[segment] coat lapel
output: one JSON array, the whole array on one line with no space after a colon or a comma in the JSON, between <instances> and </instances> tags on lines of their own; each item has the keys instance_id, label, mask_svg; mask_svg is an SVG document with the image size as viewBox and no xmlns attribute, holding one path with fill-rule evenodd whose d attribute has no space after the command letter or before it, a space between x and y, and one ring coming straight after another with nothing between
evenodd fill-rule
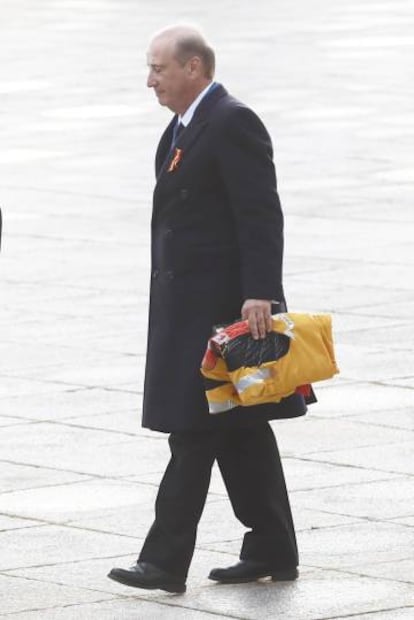
<instances>
[{"instance_id":1,"label":"coat lapel","mask_svg":"<svg viewBox=\"0 0 414 620\"><path fill-rule=\"evenodd\" d=\"M189 152L208 123L208 118L211 111L219 99L228 94L222 85L218 84L214 89L203 98L196 110L192 119L188 126L183 130L178 139L175 148L180 148L187 158ZM167 172L175 153L174 148L169 154L173 132L173 128L177 121L177 116L175 115L165 131L160 141L157 151L156 159L157 187L161 182Z\"/></svg>"},{"instance_id":2,"label":"coat lapel","mask_svg":"<svg viewBox=\"0 0 414 620\"><path fill-rule=\"evenodd\" d=\"M167 158L171 145L173 134L173 129L177 121L177 115L175 115L165 130L160 140L157 150L155 160L155 167L156 177L158 178L163 168L166 163Z\"/></svg>"}]
</instances>

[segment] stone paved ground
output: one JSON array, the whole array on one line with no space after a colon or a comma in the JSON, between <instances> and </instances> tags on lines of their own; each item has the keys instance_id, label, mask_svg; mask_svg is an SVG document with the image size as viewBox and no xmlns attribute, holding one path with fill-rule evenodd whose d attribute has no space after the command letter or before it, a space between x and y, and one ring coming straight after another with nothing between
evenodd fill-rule
<instances>
[{"instance_id":1,"label":"stone paved ground","mask_svg":"<svg viewBox=\"0 0 414 620\"><path fill-rule=\"evenodd\" d=\"M1 617L21 619L240 619L325 620L337 618L407 620L414 617L414 394L413 265L414 6L411 0L262 0L212 0L204 5L188 0L0 0L0 201L5 215L5 234L1 259L0 452L0 563ZM341 376L318 389L319 402L305 419L274 423L284 460L301 550L301 577L296 583L219 586L205 580L209 569L235 560L242 531L232 515L220 478L215 475L185 596L132 591L105 578L112 565L130 565L151 521L155 491L168 456L165 437L139 429L145 342L152 158L159 134L169 117L145 87L145 50L150 33L168 23L182 20L200 23L216 46L219 58L218 79L261 114L273 136L287 227L286 282L291 309L333 312Z\"/></svg>"}]
</instances>

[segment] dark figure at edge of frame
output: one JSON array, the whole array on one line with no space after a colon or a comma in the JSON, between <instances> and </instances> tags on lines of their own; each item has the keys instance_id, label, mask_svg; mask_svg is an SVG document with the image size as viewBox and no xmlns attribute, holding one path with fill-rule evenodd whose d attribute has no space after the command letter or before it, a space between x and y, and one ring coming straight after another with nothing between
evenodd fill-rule
<instances>
[{"instance_id":1,"label":"dark figure at edge of frame","mask_svg":"<svg viewBox=\"0 0 414 620\"><path fill-rule=\"evenodd\" d=\"M304 399L297 393L277 403L237 408L225 413L209 415L200 366L213 325L233 322L238 316L247 319L253 338L263 338L271 328L271 304L277 301L280 311L286 310L282 285L283 217L277 192L271 140L262 122L253 111L227 93L223 86L213 81L215 54L198 31L188 26L172 26L153 36L148 53L148 86L154 90L160 104L169 108L175 114L162 136L156 154L156 184L154 192L152 223L152 265L148 341L143 410L143 427L168 433L171 458L159 487L155 509L155 518L134 567L112 569L108 577L129 586L183 593L195 545L197 528L208 493L212 466L217 461L236 517L248 530L242 544L239 562L232 567L212 569L208 578L223 583L241 583L271 576L274 580L294 580L297 576L298 555L295 533L278 447L268 420L301 416L307 411Z\"/></svg>"}]
</instances>

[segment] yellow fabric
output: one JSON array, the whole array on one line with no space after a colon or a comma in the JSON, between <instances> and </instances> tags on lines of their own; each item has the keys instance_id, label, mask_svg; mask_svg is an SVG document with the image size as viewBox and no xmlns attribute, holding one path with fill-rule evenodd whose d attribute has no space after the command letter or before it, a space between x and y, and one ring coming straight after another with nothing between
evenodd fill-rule
<instances>
[{"instance_id":1,"label":"yellow fabric","mask_svg":"<svg viewBox=\"0 0 414 620\"><path fill-rule=\"evenodd\" d=\"M339 371L335 359L331 317L327 314L281 313L272 316L273 331L284 334L290 338L289 351L278 360L264 363L259 366L247 367L243 366L229 373L225 361L218 357L214 368L206 368L204 362L201 371L204 377L226 383L205 391L211 413L218 413L239 405L245 406L273 402L277 403L283 398L294 393L298 386L332 378Z\"/></svg>"}]
</instances>

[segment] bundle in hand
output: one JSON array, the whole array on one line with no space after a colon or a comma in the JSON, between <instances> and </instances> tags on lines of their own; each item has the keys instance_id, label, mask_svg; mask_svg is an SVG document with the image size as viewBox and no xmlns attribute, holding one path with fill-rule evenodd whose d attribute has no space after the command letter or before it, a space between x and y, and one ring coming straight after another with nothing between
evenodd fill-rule
<instances>
[{"instance_id":1,"label":"bundle in hand","mask_svg":"<svg viewBox=\"0 0 414 620\"><path fill-rule=\"evenodd\" d=\"M284 398L298 391L306 395L311 383L328 379L339 372L335 359L332 331L331 315L323 314L293 313L280 313L272 316L272 331L268 333L264 339L254 340L251 336L247 321L239 321L226 327L216 328L214 335L210 338L201 368L204 378L210 413L218 413L240 406L247 406L280 401Z\"/></svg>"}]
</instances>

